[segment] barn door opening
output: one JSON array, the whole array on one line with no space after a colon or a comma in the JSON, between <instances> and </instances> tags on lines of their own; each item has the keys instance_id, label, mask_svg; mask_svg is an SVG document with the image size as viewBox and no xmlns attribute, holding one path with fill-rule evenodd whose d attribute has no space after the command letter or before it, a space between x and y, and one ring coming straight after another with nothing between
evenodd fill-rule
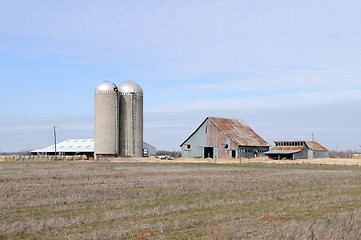
<instances>
[{"instance_id":1,"label":"barn door opening","mask_svg":"<svg viewBox=\"0 0 361 240\"><path fill-rule=\"evenodd\" d=\"M232 158L236 158L236 151L234 150L232 150Z\"/></svg>"},{"instance_id":2,"label":"barn door opening","mask_svg":"<svg viewBox=\"0 0 361 240\"><path fill-rule=\"evenodd\" d=\"M213 147L204 147L204 158L213 158Z\"/></svg>"}]
</instances>

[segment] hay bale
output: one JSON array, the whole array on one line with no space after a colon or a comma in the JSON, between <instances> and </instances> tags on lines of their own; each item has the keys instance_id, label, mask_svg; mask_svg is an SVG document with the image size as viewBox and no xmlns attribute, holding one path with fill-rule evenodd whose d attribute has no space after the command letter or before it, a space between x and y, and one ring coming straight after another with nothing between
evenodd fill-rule
<instances>
[{"instance_id":1,"label":"hay bale","mask_svg":"<svg viewBox=\"0 0 361 240\"><path fill-rule=\"evenodd\" d=\"M88 160L88 157L85 155L80 155L80 160Z\"/></svg>"}]
</instances>

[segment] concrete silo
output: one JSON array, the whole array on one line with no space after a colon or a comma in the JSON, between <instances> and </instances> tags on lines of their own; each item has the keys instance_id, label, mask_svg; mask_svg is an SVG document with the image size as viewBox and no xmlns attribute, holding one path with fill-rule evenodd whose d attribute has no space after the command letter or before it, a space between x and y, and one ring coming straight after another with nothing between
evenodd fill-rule
<instances>
[{"instance_id":1,"label":"concrete silo","mask_svg":"<svg viewBox=\"0 0 361 240\"><path fill-rule=\"evenodd\" d=\"M108 81L103 81L96 87L95 92L95 108L94 131L94 157L97 158L97 156L111 156L115 157L118 156L119 145L118 142L119 125L118 110L118 90L117 86L113 83Z\"/></svg>"},{"instance_id":2,"label":"concrete silo","mask_svg":"<svg viewBox=\"0 0 361 240\"><path fill-rule=\"evenodd\" d=\"M122 83L118 86L119 98L119 156L124 157L142 157L143 155L143 91L141 87L136 83L131 81L127 81Z\"/></svg>"}]
</instances>

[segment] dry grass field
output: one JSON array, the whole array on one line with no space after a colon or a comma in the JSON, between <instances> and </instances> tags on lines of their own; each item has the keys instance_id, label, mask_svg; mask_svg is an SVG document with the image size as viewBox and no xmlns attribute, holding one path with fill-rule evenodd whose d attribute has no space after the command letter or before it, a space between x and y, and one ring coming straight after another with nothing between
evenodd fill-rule
<instances>
[{"instance_id":1,"label":"dry grass field","mask_svg":"<svg viewBox=\"0 0 361 240\"><path fill-rule=\"evenodd\" d=\"M361 239L361 167L355 166L250 163L246 164L180 163L111 162L0 162L0 239L133 239L139 237L150 239Z\"/></svg>"},{"instance_id":2,"label":"dry grass field","mask_svg":"<svg viewBox=\"0 0 361 240\"><path fill-rule=\"evenodd\" d=\"M109 159L109 161L122 162L147 162L170 163L168 162L177 163L206 163L229 164L243 164L256 163L279 164L295 164L318 165L332 165L357 166L361 166L361 158L322 158L306 159L288 160L274 160L267 157L250 158L218 159L214 159L192 158L179 158L172 160L164 160L153 157L148 158L141 158L135 159L123 158L119 158Z\"/></svg>"}]
</instances>

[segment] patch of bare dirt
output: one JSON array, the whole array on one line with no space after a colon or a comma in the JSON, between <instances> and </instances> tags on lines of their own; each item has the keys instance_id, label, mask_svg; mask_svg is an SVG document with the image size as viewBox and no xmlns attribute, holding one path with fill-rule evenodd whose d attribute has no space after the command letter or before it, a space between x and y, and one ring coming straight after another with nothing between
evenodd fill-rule
<instances>
[{"instance_id":1,"label":"patch of bare dirt","mask_svg":"<svg viewBox=\"0 0 361 240\"><path fill-rule=\"evenodd\" d=\"M150 240L148 238L142 237L137 237L132 240Z\"/></svg>"},{"instance_id":2,"label":"patch of bare dirt","mask_svg":"<svg viewBox=\"0 0 361 240\"><path fill-rule=\"evenodd\" d=\"M146 236L152 236L158 234L159 232L153 230L147 229L142 229L138 230L128 231L130 233L140 234ZM140 240L142 239L137 239Z\"/></svg>"}]
</instances>

